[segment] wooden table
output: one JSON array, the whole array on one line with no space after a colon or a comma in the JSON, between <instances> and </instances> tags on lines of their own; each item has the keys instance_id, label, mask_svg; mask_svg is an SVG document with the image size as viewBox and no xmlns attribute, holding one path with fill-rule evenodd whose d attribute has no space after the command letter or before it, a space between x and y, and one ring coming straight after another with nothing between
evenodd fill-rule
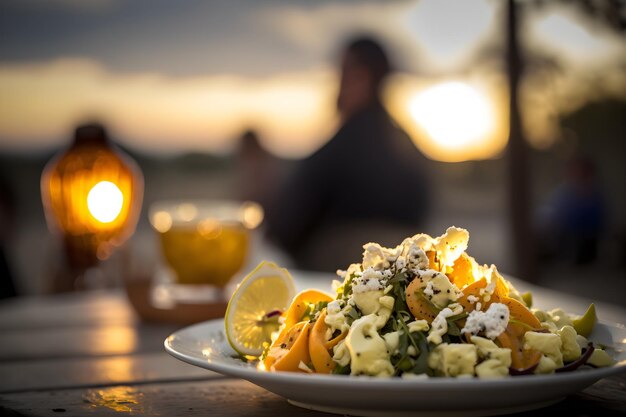
<instances>
[{"instance_id":1,"label":"wooden table","mask_svg":"<svg viewBox=\"0 0 626 417\"><path fill-rule=\"evenodd\" d=\"M0 342L0 415L19 416L95 416L122 415L187 416L324 416L328 414L304 410L291 406L282 398L241 380L229 378L179 362L163 351L163 340L177 328L171 326L143 324L135 316L121 290L11 300L0 304L0 330L3 336ZM626 415L626 375L604 380L556 405L528 415ZM551 305L558 303L576 311L584 309L584 302L578 298L547 292ZM599 309L610 320L623 322L626 315L622 308L600 304ZM314 282L302 273L297 285L304 288ZM321 286L327 286L327 279Z\"/></svg>"}]
</instances>

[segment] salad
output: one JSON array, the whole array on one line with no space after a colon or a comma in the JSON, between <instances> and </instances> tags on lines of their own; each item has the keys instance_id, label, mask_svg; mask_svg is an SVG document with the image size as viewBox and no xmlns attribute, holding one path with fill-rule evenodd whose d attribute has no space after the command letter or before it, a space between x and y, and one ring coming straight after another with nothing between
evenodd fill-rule
<instances>
[{"instance_id":1,"label":"salad","mask_svg":"<svg viewBox=\"0 0 626 417\"><path fill-rule=\"evenodd\" d=\"M509 281L503 278L494 265L480 265L466 253L470 234L464 229L450 226L444 234L435 238L423 233L407 238L395 248L387 248L375 243L364 244L363 260L337 272L339 280L333 282L334 296L314 289L296 294L286 311L271 311L263 321L279 323L261 350L260 367L268 371L281 371L411 378L430 377L463 377L498 378L528 374L544 374L574 370L583 365L598 367L613 365L613 361L607 352L587 339L597 321L594 304L580 317L570 316L558 308L550 311L532 309L532 294L520 294Z\"/></svg>"}]
</instances>

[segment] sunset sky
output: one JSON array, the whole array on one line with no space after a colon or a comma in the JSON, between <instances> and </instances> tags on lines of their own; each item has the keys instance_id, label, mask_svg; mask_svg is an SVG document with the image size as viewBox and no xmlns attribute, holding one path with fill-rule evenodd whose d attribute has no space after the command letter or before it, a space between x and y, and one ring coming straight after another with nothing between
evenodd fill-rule
<instances>
[{"instance_id":1,"label":"sunset sky","mask_svg":"<svg viewBox=\"0 0 626 417\"><path fill-rule=\"evenodd\" d=\"M66 143L75 123L92 118L104 120L121 143L141 151L164 153L199 151L223 153L233 148L237 135L249 126L258 130L268 150L286 157L300 157L316 150L335 130L334 97L336 90L335 66L341 42L354 33L375 33L388 47L401 73L390 81L385 98L390 111L413 136L418 147L433 159L458 160L494 157L506 144L505 92L501 72L480 55L502 38L499 29L502 2L477 0L367 1L211 1L189 0L174 2L163 0L7 0L0 5L0 152L28 152L51 149ZM592 26L569 8L550 7L529 14L523 38L529 47L556 56L567 68L550 81L551 88L525 97L533 130L529 133L536 146L546 145L555 134L552 115L559 110L570 110L598 91L626 91L624 41L608 31ZM471 134L461 137L457 132L433 133L448 120ZM596 77L602 81L581 82Z\"/></svg>"}]
</instances>

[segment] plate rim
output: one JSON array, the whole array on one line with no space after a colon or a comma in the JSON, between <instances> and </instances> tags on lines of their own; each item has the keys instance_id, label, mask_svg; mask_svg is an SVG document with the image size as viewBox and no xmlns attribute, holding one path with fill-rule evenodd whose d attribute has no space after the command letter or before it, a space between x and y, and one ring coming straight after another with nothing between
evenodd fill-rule
<instances>
[{"instance_id":1,"label":"plate rim","mask_svg":"<svg viewBox=\"0 0 626 417\"><path fill-rule=\"evenodd\" d=\"M626 372L626 358L609 367L597 368L575 372L520 376L507 378L485 379L470 377L465 378L441 377L428 377L406 378L396 377L384 378L368 376L334 375L295 373L291 372L264 372L255 367L237 366L204 360L176 350L171 344L172 340L182 333L192 332L197 328L221 326L222 331L224 326L224 318L219 318L194 324L180 329L169 335L164 342L164 347L168 354L184 362L228 376L235 376L253 382L284 382L289 381L300 383L329 386L343 386L347 383L376 388L399 388L410 387L424 389L456 388L481 390L496 387L522 385L551 384L563 379L573 383L591 380L595 381ZM625 324L599 320L599 324L610 327L626 330Z\"/></svg>"}]
</instances>

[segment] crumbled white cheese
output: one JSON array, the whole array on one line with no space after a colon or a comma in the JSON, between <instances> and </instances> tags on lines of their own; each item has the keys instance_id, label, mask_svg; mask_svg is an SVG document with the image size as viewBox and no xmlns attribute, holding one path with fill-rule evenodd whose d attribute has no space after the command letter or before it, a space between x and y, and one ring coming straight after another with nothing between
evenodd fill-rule
<instances>
[{"instance_id":1,"label":"crumbled white cheese","mask_svg":"<svg viewBox=\"0 0 626 417\"><path fill-rule=\"evenodd\" d=\"M466 323L461 332L476 335L481 332L484 332L487 337L491 339L494 339L502 333L507 327L509 319L509 310L506 305L499 303L492 303L485 312L479 311L472 311L467 318Z\"/></svg>"},{"instance_id":2,"label":"crumbled white cheese","mask_svg":"<svg viewBox=\"0 0 626 417\"><path fill-rule=\"evenodd\" d=\"M342 308L342 302L339 300L333 300L327 304L327 314L335 314L340 312Z\"/></svg>"},{"instance_id":3,"label":"crumbled white cheese","mask_svg":"<svg viewBox=\"0 0 626 417\"><path fill-rule=\"evenodd\" d=\"M407 271L406 270L406 258L401 256L396 260L395 265L396 271L401 272Z\"/></svg>"},{"instance_id":4,"label":"crumbled white cheese","mask_svg":"<svg viewBox=\"0 0 626 417\"><path fill-rule=\"evenodd\" d=\"M478 300L479 302L479 298L475 296L470 294L469 296L468 294L467 301L471 304L475 304Z\"/></svg>"},{"instance_id":5,"label":"crumbled white cheese","mask_svg":"<svg viewBox=\"0 0 626 417\"><path fill-rule=\"evenodd\" d=\"M363 269L372 268L376 270L382 270L389 269L391 265L395 263L401 253L403 248L400 245L394 248L387 248L375 243L370 242L363 246L364 251L362 265Z\"/></svg>"},{"instance_id":6,"label":"crumbled white cheese","mask_svg":"<svg viewBox=\"0 0 626 417\"><path fill-rule=\"evenodd\" d=\"M361 264L355 263L354 264L350 264L347 270L337 270L336 273L340 278L344 280L354 274L359 273L362 271Z\"/></svg>"},{"instance_id":7,"label":"crumbled white cheese","mask_svg":"<svg viewBox=\"0 0 626 417\"><path fill-rule=\"evenodd\" d=\"M458 257L467 249L469 238L469 232L464 229L452 226L447 229L447 232L435 239L435 248L443 265L452 266Z\"/></svg>"},{"instance_id":8,"label":"crumbled white cheese","mask_svg":"<svg viewBox=\"0 0 626 417\"><path fill-rule=\"evenodd\" d=\"M387 285L387 281L384 275L381 271L378 271L371 267L369 267L363 271L361 275L356 277L353 279L352 292L357 293L372 291L384 290Z\"/></svg>"},{"instance_id":9,"label":"crumbled white cheese","mask_svg":"<svg viewBox=\"0 0 626 417\"><path fill-rule=\"evenodd\" d=\"M408 246L414 243L416 245L424 251L430 251L434 244L434 239L430 235L424 234L417 234L407 239L406 238L402 245Z\"/></svg>"},{"instance_id":10,"label":"crumbled white cheese","mask_svg":"<svg viewBox=\"0 0 626 417\"><path fill-rule=\"evenodd\" d=\"M327 314L324 321L329 328L330 332L335 332L337 330L343 332L348 330L350 326L348 323L347 316L348 310L353 308L342 300L335 300L330 302L327 306Z\"/></svg>"},{"instance_id":11,"label":"crumbled white cheese","mask_svg":"<svg viewBox=\"0 0 626 417\"><path fill-rule=\"evenodd\" d=\"M439 313L432 322L432 326L429 332L427 339L430 343L438 344L442 343L442 336L447 332L448 328L446 319L456 314L449 308L445 308L439 312Z\"/></svg>"},{"instance_id":12,"label":"crumbled white cheese","mask_svg":"<svg viewBox=\"0 0 626 417\"><path fill-rule=\"evenodd\" d=\"M480 311L482 310L482 304L481 302L477 302L475 308L475 310Z\"/></svg>"},{"instance_id":13,"label":"crumbled white cheese","mask_svg":"<svg viewBox=\"0 0 626 417\"><path fill-rule=\"evenodd\" d=\"M411 242L411 245L408 247L406 255L406 267L414 273L419 270L424 270L429 268L429 261L427 256L424 250L419 247L415 242Z\"/></svg>"}]
</instances>

